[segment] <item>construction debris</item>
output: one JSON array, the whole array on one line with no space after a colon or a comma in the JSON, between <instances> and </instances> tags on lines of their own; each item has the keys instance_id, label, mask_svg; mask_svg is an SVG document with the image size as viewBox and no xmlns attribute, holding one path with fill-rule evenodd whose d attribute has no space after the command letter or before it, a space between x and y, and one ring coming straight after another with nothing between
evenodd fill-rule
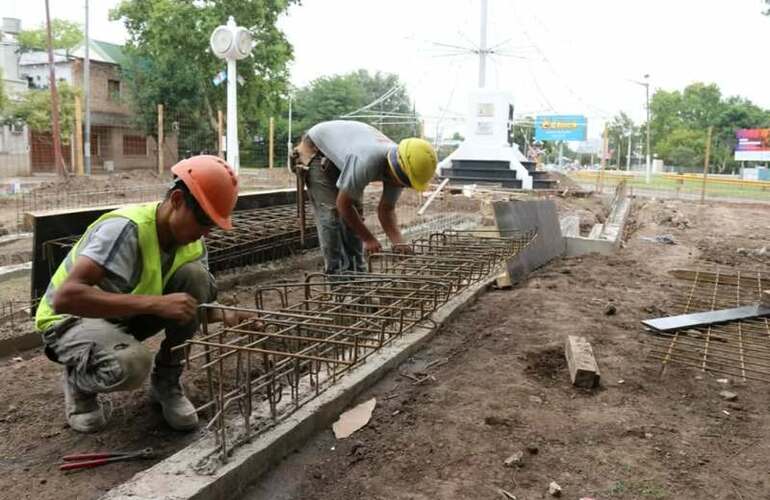
<instances>
[{"instance_id":1,"label":"construction debris","mask_svg":"<svg viewBox=\"0 0 770 500\"><path fill-rule=\"evenodd\" d=\"M521 451L517 451L505 459L504 464L507 467L515 467L513 466L519 467L523 466L523 459L524 453Z\"/></svg>"},{"instance_id":2,"label":"construction debris","mask_svg":"<svg viewBox=\"0 0 770 500\"><path fill-rule=\"evenodd\" d=\"M719 394L721 398L727 401L733 401L737 399L737 394L733 392L729 391L721 391Z\"/></svg>"},{"instance_id":3,"label":"construction debris","mask_svg":"<svg viewBox=\"0 0 770 500\"><path fill-rule=\"evenodd\" d=\"M570 335L566 337L565 348L565 354L572 384L576 386L589 389L598 386L600 379L600 375L598 367L593 354L591 346L585 338Z\"/></svg>"},{"instance_id":4,"label":"construction debris","mask_svg":"<svg viewBox=\"0 0 770 500\"><path fill-rule=\"evenodd\" d=\"M562 488L554 481L553 481L549 484L548 491L548 492L551 496L556 497L561 497L562 492Z\"/></svg>"},{"instance_id":5,"label":"construction debris","mask_svg":"<svg viewBox=\"0 0 770 500\"><path fill-rule=\"evenodd\" d=\"M339 419L333 425L333 429L336 439L342 439L347 438L355 432L364 427L370 420L374 409L376 405L376 399L373 398L341 414Z\"/></svg>"}]
</instances>

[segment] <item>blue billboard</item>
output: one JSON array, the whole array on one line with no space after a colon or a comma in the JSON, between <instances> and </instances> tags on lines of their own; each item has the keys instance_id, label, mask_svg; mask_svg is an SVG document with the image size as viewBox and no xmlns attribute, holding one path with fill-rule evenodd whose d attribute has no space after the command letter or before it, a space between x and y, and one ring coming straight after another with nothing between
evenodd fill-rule
<instances>
[{"instance_id":1,"label":"blue billboard","mask_svg":"<svg viewBox=\"0 0 770 500\"><path fill-rule=\"evenodd\" d=\"M537 116L535 122L535 139L542 141L582 141L586 140L587 126L587 120L585 116L579 115L545 115L543 116Z\"/></svg>"}]
</instances>

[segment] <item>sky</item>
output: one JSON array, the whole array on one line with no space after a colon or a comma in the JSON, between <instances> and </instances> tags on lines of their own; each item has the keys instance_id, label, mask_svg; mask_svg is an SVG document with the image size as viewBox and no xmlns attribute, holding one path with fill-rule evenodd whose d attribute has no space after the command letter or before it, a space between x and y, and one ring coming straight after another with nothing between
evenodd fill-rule
<instances>
[{"instance_id":1,"label":"sky","mask_svg":"<svg viewBox=\"0 0 770 500\"><path fill-rule=\"evenodd\" d=\"M623 110L638 123L645 118L645 88L633 82L648 74L652 89L677 90L697 81L717 83L725 95L740 95L765 108L770 108L770 72L765 64L770 18L760 15L766 4L761 0L501 0L488 0L487 45L498 52L487 60L486 86L511 93L517 115L558 114L582 114L588 117L589 137L599 137L604 121ZM479 48L482 0L305 0L280 18L279 25L294 48L295 61L291 64L292 84L302 86L318 77L364 69L398 74L415 102L417 111L426 118L426 133L432 136L432 130L462 130L468 93L478 86L478 56L455 47ZM120 22L108 22L108 11L119 0L90 0L91 37L116 43L124 42L126 34ZM0 16L21 18L24 28L34 27L44 21L44 0L1 0ZM80 21L84 19L83 0L51 0L51 16Z\"/></svg>"}]
</instances>

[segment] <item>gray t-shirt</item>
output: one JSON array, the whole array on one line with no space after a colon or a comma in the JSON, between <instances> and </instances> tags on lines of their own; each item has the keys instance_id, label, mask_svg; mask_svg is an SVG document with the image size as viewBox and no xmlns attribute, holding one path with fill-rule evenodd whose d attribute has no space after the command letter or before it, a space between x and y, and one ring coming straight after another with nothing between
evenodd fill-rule
<instances>
[{"instance_id":1,"label":"gray t-shirt","mask_svg":"<svg viewBox=\"0 0 770 500\"><path fill-rule=\"evenodd\" d=\"M321 122L313 127L306 133L322 153L337 166L340 171L337 187L340 191L345 192L356 201L362 201L365 187L371 182L384 181L388 178L387 152L395 143L375 128L362 122L341 120ZM403 189L389 181L383 183L382 199L390 204L395 205Z\"/></svg>"},{"instance_id":2,"label":"gray t-shirt","mask_svg":"<svg viewBox=\"0 0 770 500\"><path fill-rule=\"evenodd\" d=\"M105 291L115 293L130 293L138 284L143 269L141 251L138 240L138 229L135 223L127 218L119 217L112 217L104 220L96 224L87 232L79 246L76 257L82 255L89 258L104 268L106 272L103 280L98 284L99 288ZM175 252L164 252L161 248L161 268L164 275L173 264ZM204 253L200 260L207 269L207 254L204 247Z\"/></svg>"}]
</instances>

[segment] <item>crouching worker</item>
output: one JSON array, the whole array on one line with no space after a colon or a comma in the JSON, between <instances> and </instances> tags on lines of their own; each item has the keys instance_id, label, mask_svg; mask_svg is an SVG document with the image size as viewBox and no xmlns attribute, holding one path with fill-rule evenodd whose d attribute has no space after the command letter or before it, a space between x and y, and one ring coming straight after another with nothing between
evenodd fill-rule
<instances>
[{"instance_id":1,"label":"crouching worker","mask_svg":"<svg viewBox=\"0 0 770 500\"><path fill-rule=\"evenodd\" d=\"M126 207L104 214L90 226L57 269L36 312L36 329L42 334L46 356L63 366L66 420L75 431L96 432L106 425L108 417L96 394L140 388L152 368L150 396L161 405L165 420L175 430L192 430L198 421L194 407L184 394L180 381L184 349L171 350L191 337L199 327L197 305L216 300L216 287L207 267L207 255L202 239L214 226L231 229L231 214L237 199L237 178L224 160L214 156L195 156L173 165L174 182L163 201ZM142 341L164 329L165 336L155 357ZM222 317L223 311L210 311L208 321L235 320Z\"/></svg>"}]
</instances>

